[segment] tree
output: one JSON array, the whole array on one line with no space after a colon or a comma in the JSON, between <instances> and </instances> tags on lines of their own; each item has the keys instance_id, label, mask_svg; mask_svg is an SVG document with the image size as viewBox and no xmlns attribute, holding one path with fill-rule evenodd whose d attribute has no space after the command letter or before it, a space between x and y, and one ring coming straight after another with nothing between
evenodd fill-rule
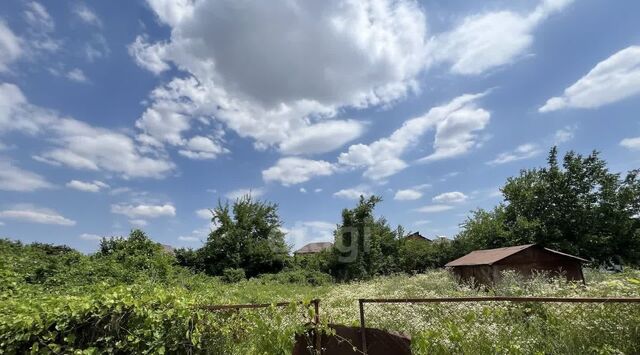
<instances>
[{"instance_id":1,"label":"tree","mask_svg":"<svg viewBox=\"0 0 640 355\"><path fill-rule=\"evenodd\" d=\"M288 260L288 248L284 240L284 234L281 230L282 223L278 215L278 206L275 204L254 200L249 194L236 200L231 208L228 202L224 204L220 203L213 211L212 222L218 227L211 232L205 245L198 252L200 256L196 259L202 261L205 272L212 275L221 275L224 270L241 268L245 270L247 278L265 273L273 273L282 270Z\"/></svg>"},{"instance_id":2,"label":"tree","mask_svg":"<svg viewBox=\"0 0 640 355\"><path fill-rule=\"evenodd\" d=\"M398 247L398 232L403 233L401 228L395 231L391 229L385 218L375 219L373 212L376 205L383 200L377 196L371 196L367 198L361 196L358 205L352 209L343 209L342 214L342 222L334 233L335 242L332 251L331 272L334 277L339 280L366 279L376 275L393 273L400 270L397 263Z\"/></svg>"},{"instance_id":3,"label":"tree","mask_svg":"<svg viewBox=\"0 0 640 355\"><path fill-rule=\"evenodd\" d=\"M477 210L463 225L463 229L458 238L464 249L487 248L528 243L536 243L600 262L605 262L614 259L636 264L640 263L640 187L639 170L631 170L622 180L619 174L609 172L605 162L596 151L585 157L571 151L565 155L561 167L558 162L556 147L550 149L547 166L540 169L522 170L519 176L509 178L502 189L505 201L492 211Z\"/></svg>"}]
</instances>

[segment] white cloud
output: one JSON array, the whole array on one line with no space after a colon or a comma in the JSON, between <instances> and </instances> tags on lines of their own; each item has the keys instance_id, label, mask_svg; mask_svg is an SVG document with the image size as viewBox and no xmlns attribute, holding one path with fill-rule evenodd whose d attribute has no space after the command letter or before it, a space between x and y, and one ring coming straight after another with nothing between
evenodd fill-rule
<instances>
[{"instance_id":1,"label":"white cloud","mask_svg":"<svg viewBox=\"0 0 640 355\"><path fill-rule=\"evenodd\" d=\"M9 131L18 131L33 135L44 135L53 146L41 154L35 156L36 160L56 165L63 165L78 169L98 171L103 170L120 174L125 178L152 177L158 178L163 177L174 169L174 164L165 157L140 146L129 136L121 132L92 126L86 123L70 118L60 117L56 112L38 107L30 104L17 86L7 83L0 83L0 134Z\"/></svg>"},{"instance_id":2,"label":"white cloud","mask_svg":"<svg viewBox=\"0 0 640 355\"><path fill-rule=\"evenodd\" d=\"M557 130L554 135L554 144L558 145L567 142L571 140L575 137L575 132L577 128L578 127L572 126L567 126L567 127Z\"/></svg>"},{"instance_id":3,"label":"white cloud","mask_svg":"<svg viewBox=\"0 0 640 355\"><path fill-rule=\"evenodd\" d=\"M275 165L261 172L265 182L273 181L280 182L282 185L287 186L302 183L308 181L312 178L318 176L328 176L333 174L335 170L334 166L328 162L320 160L314 160L292 157L280 158Z\"/></svg>"},{"instance_id":4,"label":"white cloud","mask_svg":"<svg viewBox=\"0 0 640 355\"><path fill-rule=\"evenodd\" d=\"M505 65L526 54L533 41L533 32L539 24L551 15L564 9L573 0L543 0L533 11L525 15L507 11L498 11L472 15L467 17L455 28L449 32L437 35L429 43L429 53L433 63L446 63L451 65L450 69L452 73L467 75L480 74L490 69Z\"/></svg>"},{"instance_id":5,"label":"white cloud","mask_svg":"<svg viewBox=\"0 0 640 355\"><path fill-rule=\"evenodd\" d=\"M336 228L336 224L324 221L299 221L289 228L282 228L286 235L285 237L288 244L293 246L293 250L296 250L309 243L316 242L334 242L333 232Z\"/></svg>"},{"instance_id":6,"label":"white cloud","mask_svg":"<svg viewBox=\"0 0 640 355\"><path fill-rule=\"evenodd\" d=\"M568 108L595 108L622 100L640 93L640 46L630 46L614 54L608 58L600 62L588 73L571 86L565 89L563 95L549 99L544 106L540 107L539 111L543 113Z\"/></svg>"},{"instance_id":7,"label":"white cloud","mask_svg":"<svg viewBox=\"0 0 640 355\"><path fill-rule=\"evenodd\" d=\"M90 9L84 4L79 4L74 7L73 11L76 16L85 23L99 27L102 27L102 23L99 17Z\"/></svg>"},{"instance_id":8,"label":"white cloud","mask_svg":"<svg viewBox=\"0 0 640 355\"><path fill-rule=\"evenodd\" d=\"M634 138L627 138L623 139L620 143L620 145L628 149L633 150L640 150L640 137L636 137Z\"/></svg>"},{"instance_id":9,"label":"white cloud","mask_svg":"<svg viewBox=\"0 0 640 355\"><path fill-rule=\"evenodd\" d=\"M432 222L429 220L418 220L413 223L413 224L417 226L420 226L424 225L429 224Z\"/></svg>"},{"instance_id":10,"label":"white cloud","mask_svg":"<svg viewBox=\"0 0 640 355\"><path fill-rule=\"evenodd\" d=\"M436 196L432 199L433 202L445 204L454 203L461 203L465 202L468 198L468 196L461 192L457 191L452 191L454 192L448 192L440 194Z\"/></svg>"},{"instance_id":11,"label":"white cloud","mask_svg":"<svg viewBox=\"0 0 640 355\"><path fill-rule=\"evenodd\" d=\"M398 200L402 201L409 200L416 200L422 197L422 192L418 190L414 189L405 189L401 190L398 190L394 196L394 200Z\"/></svg>"},{"instance_id":12,"label":"white cloud","mask_svg":"<svg viewBox=\"0 0 640 355\"><path fill-rule=\"evenodd\" d=\"M67 187L82 191L89 192L98 192L102 189L105 189L109 187L106 183L96 180L92 182L85 182L77 180L70 180L66 185Z\"/></svg>"},{"instance_id":13,"label":"white cloud","mask_svg":"<svg viewBox=\"0 0 640 355\"><path fill-rule=\"evenodd\" d=\"M302 193L305 193L306 195L307 191L305 188L302 187L298 190Z\"/></svg>"},{"instance_id":14,"label":"white cloud","mask_svg":"<svg viewBox=\"0 0 640 355\"><path fill-rule=\"evenodd\" d=\"M55 24L49 13L47 11L45 7L37 2L33 1L26 4L26 8L24 12L25 18L28 24L33 27L37 28L45 32L50 32L54 30Z\"/></svg>"},{"instance_id":15,"label":"white cloud","mask_svg":"<svg viewBox=\"0 0 640 355\"><path fill-rule=\"evenodd\" d=\"M199 118L219 121L241 136L254 139L256 148L276 147L288 154L317 153L335 149L358 136L361 130L356 122L335 120L325 126L315 126L335 116L344 108L361 108L392 103L417 89L417 77L426 67L426 25L424 13L416 2L408 0L371 0L358 2L338 0L315 2L278 2L274 3L252 2L238 6L222 1L182 1L148 0L150 7L162 22L171 28L171 39L156 43L148 43L144 36L139 36L130 47L130 52L139 65L157 74L168 69L170 62L194 77L184 79L176 78L169 83L179 95L153 98L150 110L165 109L159 119L172 120L171 112L189 117L189 128ZM331 136L320 128L340 128L348 128ZM325 145L317 144L326 137Z\"/></svg>"},{"instance_id":16,"label":"white cloud","mask_svg":"<svg viewBox=\"0 0 640 355\"><path fill-rule=\"evenodd\" d=\"M304 127L291 132L288 137L280 144L279 148L282 153L289 154L309 154L329 152L341 147L348 142L360 136L363 132L363 125L359 122L350 120L344 121L331 120Z\"/></svg>"},{"instance_id":17,"label":"white cloud","mask_svg":"<svg viewBox=\"0 0 640 355\"><path fill-rule=\"evenodd\" d=\"M318 193L323 191L323 189L321 188L317 188L313 190L315 191L313 192Z\"/></svg>"},{"instance_id":18,"label":"white cloud","mask_svg":"<svg viewBox=\"0 0 640 355\"><path fill-rule=\"evenodd\" d=\"M214 159L221 154L227 153L229 151L210 138L201 136L196 136L189 139L185 145L185 149L178 150L180 154L191 159L195 159L199 160L206 159Z\"/></svg>"},{"instance_id":19,"label":"white cloud","mask_svg":"<svg viewBox=\"0 0 640 355\"><path fill-rule=\"evenodd\" d=\"M20 168L5 160L0 160L0 190L25 192L51 188L54 186L40 175Z\"/></svg>"},{"instance_id":20,"label":"white cloud","mask_svg":"<svg viewBox=\"0 0 640 355\"><path fill-rule=\"evenodd\" d=\"M200 209L195 211L196 215L200 218L207 220L211 220L213 215L211 211L212 210L204 208L206 209Z\"/></svg>"},{"instance_id":21,"label":"white cloud","mask_svg":"<svg viewBox=\"0 0 640 355\"><path fill-rule=\"evenodd\" d=\"M239 189L233 190L224 195L227 199L234 200L249 195L254 198L257 198L261 196L266 192L263 188L241 188Z\"/></svg>"},{"instance_id":22,"label":"white cloud","mask_svg":"<svg viewBox=\"0 0 640 355\"><path fill-rule=\"evenodd\" d=\"M75 68L67 72L66 76L69 80L80 83L86 83L88 82L88 78L87 78L82 70L78 68Z\"/></svg>"},{"instance_id":23,"label":"white cloud","mask_svg":"<svg viewBox=\"0 0 640 355\"><path fill-rule=\"evenodd\" d=\"M3 53L0 57L0 72L8 71L8 66L22 56L23 52L21 44L21 39L15 35L4 21L0 19L0 53Z\"/></svg>"},{"instance_id":24,"label":"white cloud","mask_svg":"<svg viewBox=\"0 0 640 355\"><path fill-rule=\"evenodd\" d=\"M434 205L427 205L420 208L416 209L416 211L426 213L434 213L446 211L454 208L455 207L448 205L436 204Z\"/></svg>"},{"instance_id":25,"label":"white cloud","mask_svg":"<svg viewBox=\"0 0 640 355\"><path fill-rule=\"evenodd\" d=\"M371 195L371 194L367 188L363 187L355 187L353 188L343 189L338 191L333 194L336 198L337 197L356 200L359 199L361 195L366 197Z\"/></svg>"},{"instance_id":26,"label":"white cloud","mask_svg":"<svg viewBox=\"0 0 640 355\"><path fill-rule=\"evenodd\" d=\"M27 205L20 205L10 209L0 211L0 219L8 219L31 223L32 223L67 226L72 226L76 224L76 221L64 217L57 212L51 209L39 208Z\"/></svg>"},{"instance_id":27,"label":"white cloud","mask_svg":"<svg viewBox=\"0 0 640 355\"><path fill-rule=\"evenodd\" d=\"M498 165L507 163L526 159L534 157L540 154L543 151L536 144L532 144L528 143L519 146L514 150L510 152L504 152L500 154L494 159L486 163L489 165Z\"/></svg>"},{"instance_id":28,"label":"white cloud","mask_svg":"<svg viewBox=\"0 0 640 355\"><path fill-rule=\"evenodd\" d=\"M137 36L135 42L129 45L128 48L129 53L134 59L138 65L147 70L148 70L157 75L164 71L170 69L170 65L165 62L164 58L166 55L166 47L163 43L153 44L148 43L144 36Z\"/></svg>"},{"instance_id":29,"label":"white cloud","mask_svg":"<svg viewBox=\"0 0 640 355\"><path fill-rule=\"evenodd\" d=\"M406 168L409 164L400 158L409 148L414 147L428 130L435 129L434 153L420 160L428 161L452 157L466 153L478 144L478 138L475 132L483 129L489 123L490 113L483 109L476 107L475 102L482 94L463 95L444 105L432 108L424 115L409 120L403 123L402 127L393 132L391 136L380 139L368 145L362 144L351 145L346 153L341 153L338 159L341 164L353 167L362 167L366 169L362 176L375 180L380 180L395 174Z\"/></svg>"},{"instance_id":30,"label":"white cloud","mask_svg":"<svg viewBox=\"0 0 640 355\"><path fill-rule=\"evenodd\" d=\"M84 233L79 236L80 239L94 241L98 241L102 239L102 237L98 235L94 234L86 233Z\"/></svg>"},{"instance_id":31,"label":"white cloud","mask_svg":"<svg viewBox=\"0 0 640 355\"><path fill-rule=\"evenodd\" d=\"M176 215L176 210L174 206L170 204L156 205L147 205L143 204L135 205L131 205L115 204L111 206L111 212L117 214L121 214L131 218L156 218L164 216L168 216L172 217Z\"/></svg>"}]
</instances>

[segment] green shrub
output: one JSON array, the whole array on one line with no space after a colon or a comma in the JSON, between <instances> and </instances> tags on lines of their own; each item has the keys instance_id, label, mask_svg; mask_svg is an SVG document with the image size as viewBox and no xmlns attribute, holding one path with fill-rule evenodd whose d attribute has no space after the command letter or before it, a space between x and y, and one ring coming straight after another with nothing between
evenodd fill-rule
<instances>
[{"instance_id":1,"label":"green shrub","mask_svg":"<svg viewBox=\"0 0 640 355\"><path fill-rule=\"evenodd\" d=\"M269 283L274 282L284 284L295 284L315 286L320 286L329 284L333 282L333 278L328 274L319 271L313 270L293 269L295 270L288 270L275 274L267 274L261 275L258 279L265 283Z\"/></svg>"},{"instance_id":2,"label":"green shrub","mask_svg":"<svg viewBox=\"0 0 640 355\"><path fill-rule=\"evenodd\" d=\"M223 281L227 282L228 283L234 283L242 281L246 279L246 277L245 270L241 268L228 268L223 270L223 273L222 277Z\"/></svg>"}]
</instances>

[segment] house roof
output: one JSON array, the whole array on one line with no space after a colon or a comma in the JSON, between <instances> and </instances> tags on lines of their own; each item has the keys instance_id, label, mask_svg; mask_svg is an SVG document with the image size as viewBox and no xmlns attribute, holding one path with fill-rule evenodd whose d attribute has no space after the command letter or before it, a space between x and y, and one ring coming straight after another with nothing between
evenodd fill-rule
<instances>
[{"instance_id":1,"label":"house roof","mask_svg":"<svg viewBox=\"0 0 640 355\"><path fill-rule=\"evenodd\" d=\"M421 239L427 241L431 241L431 240L423 236L418 232L415 232L411 234L406 236L405 239Z\"/></svg>"},{"instance_id":2,"label":"house roof","mask_svg":"<svg viewBox=\"0 0 640 355\"><path fill-rule=\"evenodd\" d=\"M310 243L295 251L294 254L301 254L318 253L333 246L333 243L329 242L317 242L315 243Z\"/></svg>"},{"instance_id":3,"label":"house roof","mask_svg":"<svg viewBox=\"0 0 640 355\"><path fill-rule=\"evenodd\" d=\"M446 264L445 267L462 266L485 265L491 265L499 261L536 245L536 243L516 246L499 248L494 249L478 250L472 252L460 258L454 260ZM573 258L585 262L589 261L569 254L568 254L546 248L542 248L547 251L567 257Z\"/></svg>"}]
</instances>

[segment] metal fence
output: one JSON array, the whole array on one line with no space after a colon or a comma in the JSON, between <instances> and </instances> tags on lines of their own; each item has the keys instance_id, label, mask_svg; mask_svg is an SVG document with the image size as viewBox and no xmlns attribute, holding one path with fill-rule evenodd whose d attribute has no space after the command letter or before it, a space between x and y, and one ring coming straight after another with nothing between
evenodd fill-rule
<instances>
[{"instance_id":1,"label":"metal fence","mask_svg":"<svg viewBox=\"0 0 640 355\"><path fill-rule=\"evenodd\" d=\"M634 342L633 337L640 334L640 321L640 298L585 298L541 297L495 297L410 298L380 299L359 299L360 330L361 340L361 352L367 355L367 336L366 325L370 322L366 319L365 306L376 307L375 317L386 320L374 322L374 326L386 329L414 333L440 327L444 321L450 324L470 324L469 329L485 326L492 323L484 319L502 317L517 321L516 327L528 327L526 331L535 331L535 325L547 333L551 321L557 320L570 327L573 322L577 326L585 325L578 318L590 317L597 323L592 327L610 327L607 337L620 337L619 341ZM624 329L620 325L624 317L635 317L625 324L635 324L635 329ZM409 325L413 323L414 329L408 329ZM617 340L612 338L607 341L613 342ZM505 334L506 338L515 334ZM528 320L537 318L537 322ZM608 324L605 320L612 320ZM558 342L569 340L563 339Z\"/></svg>"}]
</instances>

